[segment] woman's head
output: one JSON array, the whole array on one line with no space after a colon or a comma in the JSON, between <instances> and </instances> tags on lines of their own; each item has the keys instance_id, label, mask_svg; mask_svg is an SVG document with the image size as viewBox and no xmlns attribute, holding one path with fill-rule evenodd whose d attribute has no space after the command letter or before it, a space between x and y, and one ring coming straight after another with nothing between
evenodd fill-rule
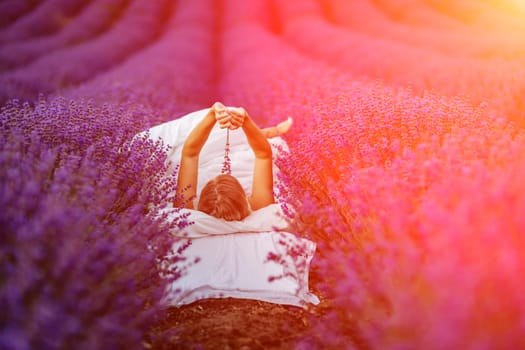
<instances>
[{"instance_id":1,"label":"woman's head","mask_svg":"<svg viewBox=\"0 0 525 350\"><path fill-rule=\"evenodd\" d=\"M230 221L238 221L243 219L249 215L250 211L245 192L238 180L234 177L226 174L222 174L209 181L202 190L200 196L197 209L215 217Z\"/></svg>"}]
</instances>

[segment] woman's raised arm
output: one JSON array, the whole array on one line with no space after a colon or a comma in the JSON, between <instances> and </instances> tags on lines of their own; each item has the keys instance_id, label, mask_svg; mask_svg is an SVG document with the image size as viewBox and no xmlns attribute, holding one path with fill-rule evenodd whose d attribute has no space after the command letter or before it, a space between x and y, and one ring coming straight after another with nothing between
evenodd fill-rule
<instances>
[{"instance_id":1,"label":"woman's raised arm","mask_svg":"<svg viewBox=\"0 0 525 350\"><path fill-rule=\"evenodd\" d=\"M201 151L209 136L212 129L216 122L216 111L220 106L225 107L217 103L212 106L205 116L189 134L183 146L179 171L178 175L177 194L177 198L180 202L174 203L178 206L183 206L190 209L194 209L193 200L196 195L199 156Z\"/></svg>"},{"instance_id":2,"label":"woman's raised arm","mask_svg":"<svg viewBox=\"0 0 525 350\"><path fill-rule=\"evenodd\" d=\"M242 119L242 128L247 138L249 144L255 156L252 189L252 195L248 198L252 210L257 210L270 204L274 203L273 184L273 172L272 149L265 135L253 121L244 108L228 108L229 112Z\"/></svg>"}]
</instances>

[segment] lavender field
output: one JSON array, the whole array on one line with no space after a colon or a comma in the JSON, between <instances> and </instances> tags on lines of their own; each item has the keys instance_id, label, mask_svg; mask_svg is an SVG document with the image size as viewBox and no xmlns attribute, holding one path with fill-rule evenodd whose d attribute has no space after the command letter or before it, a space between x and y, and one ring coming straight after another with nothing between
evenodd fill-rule
<instances>
[{"instance_id":1,"label":"lavender field","mask_svg":"<svg viewBox=\"0 0 525 350\"><path fill-rule=\"evenodd\" d=\"M516 349L525 348L525 180L525 5L519 0L191 0L1 0L0 5L0 331L0 349L84 349L159 348L175 331L151 334L149 329L164 316L159 301L166 281L158 278L158 265L173 239L168 231L184 223L176 222L170 227L152 211L150 203L166 204L176 185L173 178L164 179L166 148L145 138L131 140L140 131L220 101L228 105L244 106L260 125L270 125L292 115L295 125L285 137L291 153L278 161L286 200L297 209L291 221L296 233L317 242L317 254L312 264L313 288L323 296L323 312L312 312L306 332L299 334L294 344L298 349ZM166 271L175 279L179 271Z\"/></svg>"}]
</instances>

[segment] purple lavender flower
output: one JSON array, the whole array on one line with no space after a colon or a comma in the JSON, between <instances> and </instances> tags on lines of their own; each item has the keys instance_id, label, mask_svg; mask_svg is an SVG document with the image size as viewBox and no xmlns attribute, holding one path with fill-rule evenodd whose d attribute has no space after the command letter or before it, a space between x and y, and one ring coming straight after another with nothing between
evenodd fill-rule
<instances>
[{"instance_id":1,"label":"purple lavender flower","mask_svg":"<svg viewBox=\"0 0 525 350\"><path fill-rule=\"evenodd\" d=\"M4 310L0 340L3 348L51 348L75 346L79 348L137 346L159 310L159 302L165 283L171 279L169 270L159 271L159 266L172 266L162 263L173 240L169 232L174 228L159 217L151 205L172 202L170 194L175 191L175 180L163 177L167 170L165 148L146 138L131 138L137 130L129 120L135 116L132 112L59 99L47 101L41 100L35 108L13 102L2 108L0 115L0 150L1 222L3 231L0 248L2 277L0 288L0 303ZM165 281L159 277L159 272L170 278Z\"/></svg>"}]
</instances>

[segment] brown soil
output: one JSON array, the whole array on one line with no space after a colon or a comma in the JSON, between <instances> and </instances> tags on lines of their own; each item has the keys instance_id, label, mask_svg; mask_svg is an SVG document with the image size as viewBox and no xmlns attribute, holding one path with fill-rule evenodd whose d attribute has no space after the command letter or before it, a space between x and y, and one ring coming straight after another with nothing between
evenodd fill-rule
<instances>
[{"instance_id":1,"label":"brown soil","mask_svg":"<svg viewBox=\"0 0 525 350\"><path fill-rule=\"evenodd\" d=\"M166 319L161 322L156 330L161 332L171 329L176 330L169 338L169 344L164 344L163 349L193 348L214 349L293 349L295 340L308 329L309 321L309 311L297 307L272 304L258 301L226 298L228 299L209 299L200 301L178 308L172 308L168 310Z\"/></svg>"},{"instance_id":2,"label":"brown soil","mask_svg":"<svg viewBox=\"0 0 525 350\"><path fill-rule=\"evenodd\" d=\"M318 290L313 287L313 292L321 298L321 303L316 306L310 305L305 308L275 304L254 300L227 298L202 300L178 308L174 307L168 309L165 318L154 327L152 334L168 334L168 338L153 345L145 344L148 348L155 349L256 349L293 349L298 339L308 333L310 325L314 319L320 316L328 307L328 303Z\"/></svg>"}]
</instances>

